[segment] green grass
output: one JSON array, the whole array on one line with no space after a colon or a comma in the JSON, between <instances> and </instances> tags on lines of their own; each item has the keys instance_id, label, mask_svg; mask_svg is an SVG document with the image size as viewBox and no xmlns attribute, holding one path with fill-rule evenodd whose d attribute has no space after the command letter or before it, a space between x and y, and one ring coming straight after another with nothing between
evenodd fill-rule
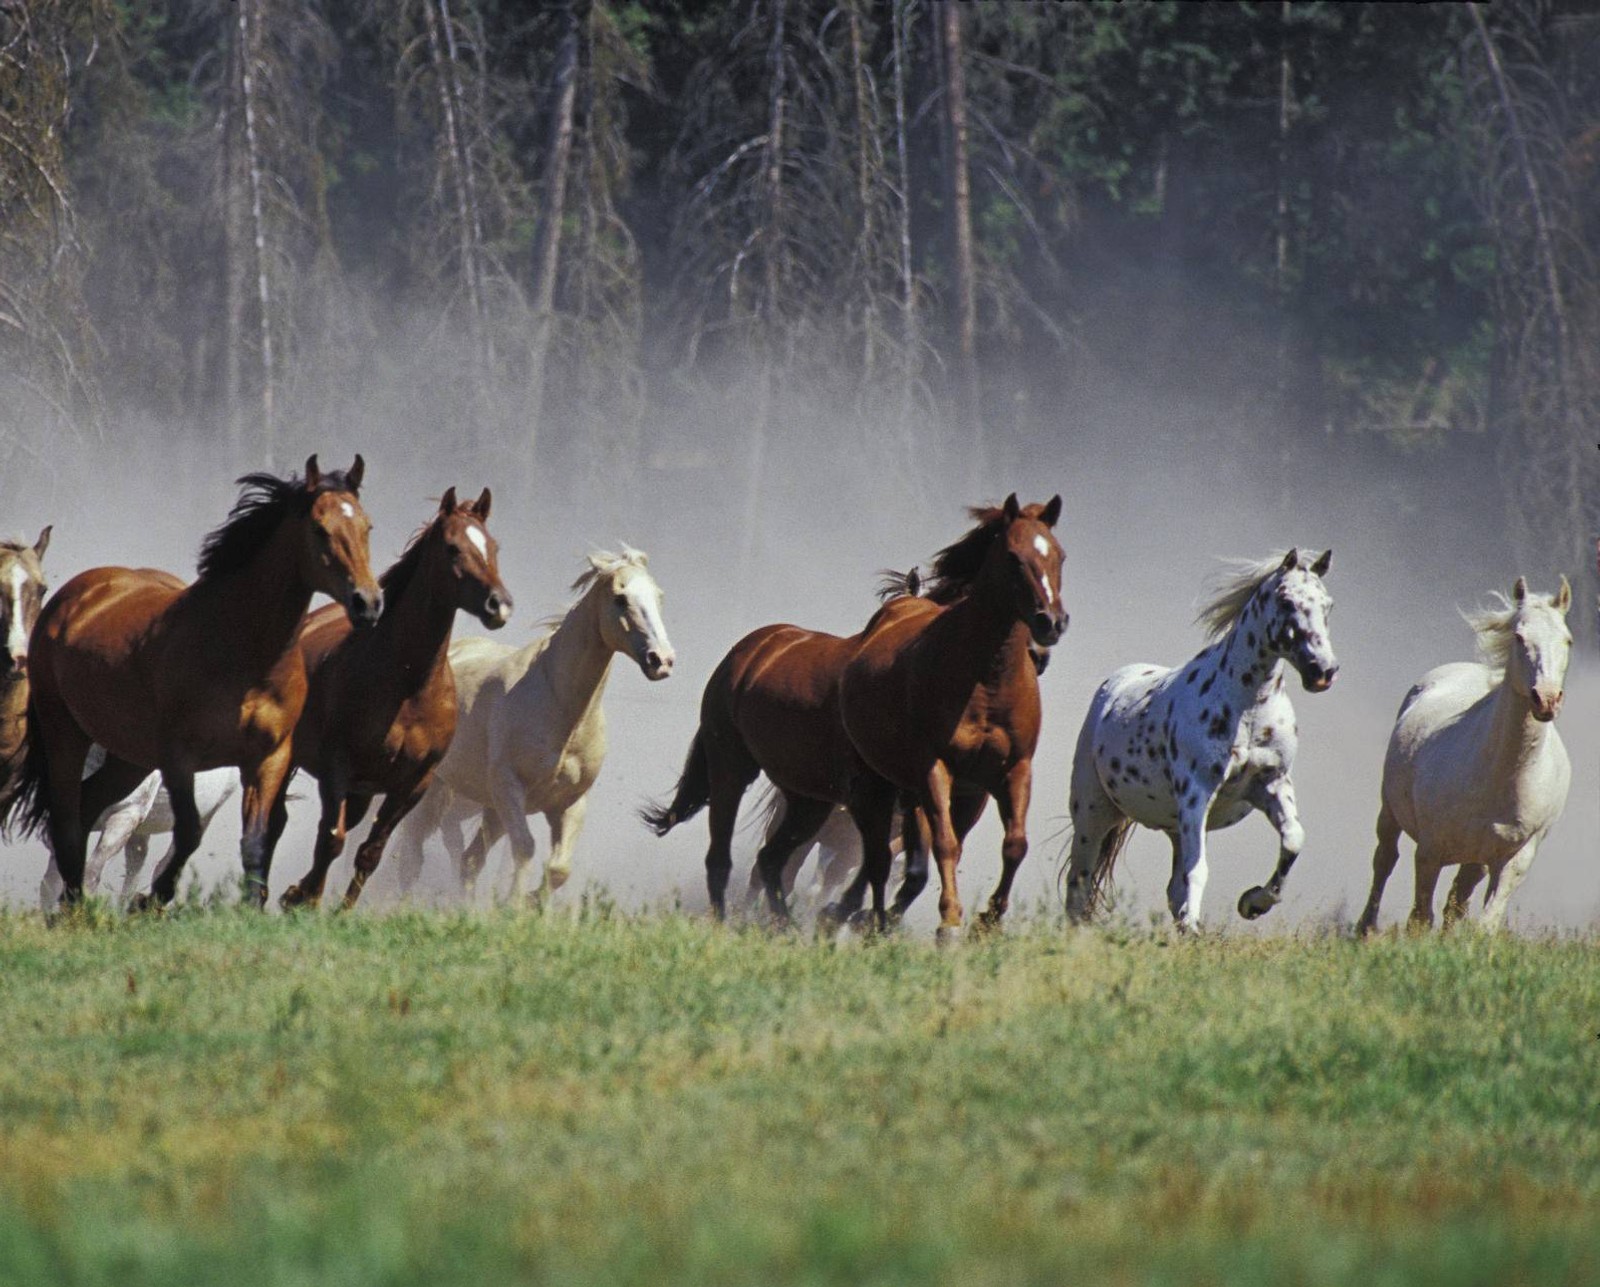
<instances>
[{"instance_id":1,"label":"green grass","mask_svg":"<svg viewBox=\"0 0 1600 1287\"><path fill-rule=\"evenodd\" d=\"M989 1283L1448 1284L1600 1280L1600 959L1592 939L1185 940L1034 925L944 952L920 940L834 946L663 915L283 917L191 909L158 922L90 916L50 929L30 915L0 916L0 1282L301 1284L312 1283Z\"/></svg>"}]
</instances>

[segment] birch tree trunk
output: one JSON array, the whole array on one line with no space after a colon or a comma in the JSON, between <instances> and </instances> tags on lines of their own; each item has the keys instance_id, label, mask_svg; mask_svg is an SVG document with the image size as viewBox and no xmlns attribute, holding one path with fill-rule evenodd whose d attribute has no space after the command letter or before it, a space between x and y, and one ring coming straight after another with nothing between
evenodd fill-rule
<instances>
[{"instance_id":1,"label":"birch tree trunk","mask_svg":"<svg viewBox=\"0 0 1600 1287\"><path fill-rule=\"evenodd\" d=\"M248 181L251 238L254 252L253 266L259 327L258 334L261 387L261 431L267 468L276 468L274 401L276 373L272 332L272 296L268 268L268 254L263 193L263 154L258 130L255 73L255 33L259 20L259 0L237 0L241 103L244 127L244 160Z\"/></svg>"},{"instance_id":2,"label":"birch tree trunk","mask_svg":"<svg viewBox=\"0 0 1600 1287\"><path fill-rule=\"evenodd\" d=\"M908 126L906 104L906 47L910 17L908 0L893 0L891 15L891 52L893 67L897 193L898 201L899 270L902 314L902 345L901 415L903 423L910 423L919 342L912 254L912 228L908 155Z\"/></svg>"},{"instance_id":3,"label":"birch tree trunk","mask_svg":"<svg viewBox=\"0 0 1600 1287\"><path fill-rule=\"evenodd\" d=\"M954 0L941 0L944 65L944 96L946 131L949 141L949 163L947 179L955 284L956 396L958 417L971 429L978 458L983 456L984 436L979 413L979 394L976 355L976 292L970 180L969 133L964 61L962 6Z\"/></svg>"},{"instance_id":4,"label":"birch tree trunk","mask_svg":"<svg viewBox=\"0 0 1600 1287\"><path fill-rule=\"evenodd\" d=\"M460 270L467 295L471 344L475 362L481 360L482 301L477 269L478 259L473 238L474 221L470 203L466 173L470 166L463 144L459 89L441 31L441 14L447 14L444 0L424 0L423 10L430 55L433 64L447 151L447 167L457 207L457 235Z\"/></svg>"}]
</instances>

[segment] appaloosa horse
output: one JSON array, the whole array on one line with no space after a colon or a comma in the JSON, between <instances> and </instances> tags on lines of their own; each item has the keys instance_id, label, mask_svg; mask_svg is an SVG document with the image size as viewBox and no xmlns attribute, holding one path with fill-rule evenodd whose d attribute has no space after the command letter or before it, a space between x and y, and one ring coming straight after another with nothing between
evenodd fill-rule
<instances>
[{"instance_id":1,"label":"appaloosa horse","mask_svg":"<svg viewBox=\"0 0 1600 1287\"><path fill-rule=\"evenodd\" d=\"M175 816L175 853L139 906L170 902L187 859L199 844L200 823L192 785L196 771L228 765L239 767L243 789L242 859L248 899L264 906L268 880L267 824L290 769L291 735L305 700L307 674L295 636L313 594L321 590L340 602L356 624L370 627L380 614L382 596L368 565L369 522L357 497L365 466L359 455L350 471L323 473L312 455L303 478L256 473L239 480L244 489L227 522L206 538L192 585L162 571L104 566L72 577L46 604L33 633L30 664L29 737L21 790L0 817L8 833L47 831L69 904L81 900L87 823L159 768ZM81 774L93 743L107 749L106 763L85 782Z\"/></svg>"},{"instance_id":2,"label":"appaloosa horse","mask_svg":"<svg viewBox=\"0 0 1600 1287\"><path fill-rule=\"evenodd\" d=\"M443 495L437 514L379 580L386 602L375 627L357 633L336 606L308 616L298 635L310 685L305 707L293 737L293 764L318 778L321 813L311 871L282 895L281 906L316 905L322 894L328 870L343 850L347 830L359 824L375 795L385 796L370 832L359 847L344 906L352 907L379 862L392 830L421 799L458 726L456 684L448 657L456 611L470 612L489 630L501 629L511 617L513 602L499 575L496 543L486 528L492 497L486 487L476 502L459 503L453 487ZM281 836L287 814L281 800L273 813L270 846Z\"/></svg>"}]
</instances>

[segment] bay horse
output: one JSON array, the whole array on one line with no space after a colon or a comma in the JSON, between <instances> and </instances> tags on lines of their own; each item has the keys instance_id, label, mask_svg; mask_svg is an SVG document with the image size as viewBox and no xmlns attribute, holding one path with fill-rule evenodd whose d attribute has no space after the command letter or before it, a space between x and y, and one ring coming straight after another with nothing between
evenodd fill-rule
<instances>
[{"instance_id":1,"label":"bay horse","mask_svg":"<svg viewBox=\"0 0 1600 1287\"><path fill-rule=\"evenodd\" d=\"M912 844L930 846L940 874L941 937L959 933L963 916L956 877L962 841L992 795L1005 825L1001 877L980 920L996 927L1007 909L1014 877L1027 852L1026 817L1041 716L1037 667L1029 646L1054 647L1069 624L1059 588L1064 554L1053 530L1061 514L1061 497L1024 509L1013 492L1001 506L972 509L976 526L935 560L935 575L961 587L943 603L935 596L890 601L909 607L875 622L844 667L838 684L841 723L860 767L848 802L862 839L863 871L848 898L858 903L862 886L870 886L878 926L887 924L885 889L891 862L891 834L897 795L915 805L921 816L907 831L908 871Z\"/></svg>"},{"instance_id":2,"label":"bay horse","mask_svg":"<svg viewBox=\"0 0 1600 1287\"><path fill-rule=\"evenodd\" d=\"M369 521L358 500L365 464L358 454L351 470L322 472L313 454L302 477L252 473L238 480L243 490L227 521L205 539L192 585L163 571L105 566L72 577L46 604L32 634L30 667L29 736L21 791L0 816L8 834L47 832L69 905L82 899L87 822L137 787L153 768L160 771L175 814L175 853L137 908L169 903L200 832L193 777L200 770L231 765L241 769L243 828L241 850L246 898L264 907L268 874L267 826L290 769L291 735L307 694L305 665L294 638L314 592L335 598L360 628L376 622L383 600L368 563ZM104 767L83 781L84 760L95 742L108 752Z\"/></svg>"},{"instance_id":3,"label":"bay horse","mask_svg":"<svg viewBox=\"0 0 1600 1287\"><path fill-rule=\"evenodd\" d=\"M1081 729L1074 756L1069 802L1072 833L1067 883L1069 916L1075 923L1087 920L1135 823L1163 831L1173 842L1172 874L1167 891L1170 914L1181 931L1198 930L1207 875L1206 832L1236 824L1256 809L1267 816L1280 836L1278 862L1267 884L1246 889L1236 907L1242 918L1255 919L1275 906L1304 841L1290 772L1298 745L1294 711L1284 687L1284 666L1293 666L1307 692L1327 692L1339 670L1327 627L1332 601L1323 582L1331 563L1331 550L1308 562L1296 548L1258 563L1244 563L1221 583L1198 617L1212 642L1186 664L1175 668L1136 664L1118 669L1098 687Z\"/></svg>"},{"instance_id":4,"label":"bay horse","mask_svg":"<svg viewBox=\"0 0 1600 1287\"><path fill-rule=\"evenodd\" d=\"M408 889L421 870L423 841L435 828L442 832L466 893L472 893L492 847L503 836L509 837L513 864L512 897L523 898L535 845L528 817L542 813L550 829L551 847L536 895L540 899L562 887L570 876L572 852L586 816L588 793L602 769L608 746L608 723L602 702L613 658L628 657L651 683L669 678L677 660L662 617L663 592L648 568L648 555L625 546L620 553L595 552L571 588L582 595L550 632L519 649L480 638L460 639L450 650L460 713L457 735L423 801L402 830L399 856L405 859L401 884ZM462 824L476 816L480 827L470 845L462 846Z\"/></svg>"},{"instance_id":5,"label":"bay horse","mask_svg":"<svg viewBox=\"0 0 1600 1287\"><path fill-rule=\"evenodd\" d=\"M360 823L376 794L384 797L370 832L359 847L343 907L352 907L378 865L391 832L421 799L452 742L457 726L457 689L448 654L456 611L472 613L487 629L498 630L509 621L514 603L498 572L498 545L486 529L493 497L486 487L475 502L459 503L453 486L441 499L437 513L380 579L385 607L375 627L357 633L335 605L307 616L297 636L308 676L308 700L293 736L293 764L317 778L321 810L311 870L280 897L284 909L319 903L329 868L343 851L347 831ZM276 846L288 815L281 799L274 811L268 847Z\"/></svg>"},{"instance_id":6,"label":"bay horse","mask_svg":"<svg viewBox=\"0 0 1600 1287\"><path fill-rule=\"evenodd\" d=\"M20 788L22 768L27 742L28 664L29 636L38 617L47 586L41 561L49 544L52 528L45 526L32 546L21 540L0 541L0 629L5 635L5 650L0 656L0 811Z\"/></svg>"},{"instance_id":7,"label":"bay horse","mask_svg":"<svg viewBox=\"0 0 1600 1287\"><path fill-rule=\"evenodd\" d=\"M1401 832L1415 840L1415 895L1410 924L1432 926L1434 891L1443 866L1461 866L1443 908L1446 927L1462 917L1475 888L1487 874L1489 882L1479 926L1491 932L1501 927L1512 895L1529 870L1540 842L1563 811L1571 778L1570 761L1554 723L1562 705L1564 681L1573 641L1565 620L1573 597L1566 577L1555 595L1531 593L1524 578L1517 579L1510 599L1466 617L1478 639L1481 662L1451 663L1432 669L1405 695L1385 755L1371 893L1356 929L1363 935L1375 928L1383 888L1397 860Z\"/></svg>"}]
</instances>

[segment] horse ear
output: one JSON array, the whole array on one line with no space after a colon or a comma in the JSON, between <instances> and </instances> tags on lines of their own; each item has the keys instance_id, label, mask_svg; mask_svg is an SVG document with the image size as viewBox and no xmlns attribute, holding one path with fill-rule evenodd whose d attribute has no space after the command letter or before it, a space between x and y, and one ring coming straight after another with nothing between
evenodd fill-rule
<instances>
[{"instance_id":1,"label":"horse ear","mask_svg":"<svg viewBox=\"0 0 1600 1287\"><path fill-rule=\"evenodd\" d=\"M1298 548L1292 548L1287 552L1280 566L1281 570L1286 572L1297 568L1299 564L1299 553Z\"/></svg>"},{"instance_id":2,"label":"horse ear","mask_svg":"<svg viewBox=\"0 0 1600 1287\"><path fill-rule=\"evenodd\" d=\"M473 506L480 520L487 521L491 511L492 496L490 488L486 486Z\"/></svg>"},{"instance_id":3,"label":"horse ear","mask_svg":"<svg viewBox=\"0 0 1600 1287\"><path fill-rule=\"evenodd\" d=\"M1311 569L1313 573L1319 577L1325 577L1331 565L1331 548L1329 548L1314 562Z\"/></svg>"},{"instance_id":4,"label":"horse ear","mask_svg":"<svg viewBox=\"0 0 1600 1287\"><path fill-rule=\"evenodd\" d=\"M351 467L347 472L347 478L351 492L358 492L364 477L364 460L361 454L357 452Z\"/></svg>"},{"instance_id":5,"label":"horse ear","mask_svg":"<svg viewBox=\"0 0 1600 1287\"><path fill-rule=\"evenodd\" d=\"M315 490L320 483L321 477L317 454L313 453L307 460L305 466L305 483L307 490Z\"/></svg>"},{"instance_id":6,"label":"horse ear","mask_svg":"<svg viewBox=\"0 0 1600 1287\"><path fill-rule=\"evenodd\" d=\"M1021 510L1016 493L1012 492L1006 498L1002 506L1003 514L1007 522L1014 522L1020 515Z\"/></svg>"},{"instance_id":7,"label":"horse ear","mask_svg":"<svg viewBox=\"0 0 1600 1287\"><path fill-rule=\"evenodd\" d=\"M1527 597L1528 589L1526 578L1519 576L1513 587L1512 598L1514 604L1521 605Z\"/></svg>"},{"instance_id":8,"label":"horse ear","mask_svg":"<svg viewBox=\"0 0 1600 1287\"><path fill-rule=\"evenodd\" d=\"M1570 582L1566 576L1562 575L1558 592L1553 601L1553 606L1564 615L1568 613L1572 600L1572 592Z\"/></svg>"},{"instance_id":9,"label":"horse ear","mask_svg":"<svg viewBox=\"0 0 1600 1287\"><path fill-rule=\"evenodd\" d=\"M1062 510L1062 497L1057 493L1045 507L1040 516L1040 522L1053 529L1059 520Z\"/></svg>"},{"instance_id":10,"label":"horse ear","mask_svg":"<svg viewBox=\"0 0 1600 1287\"><path fill-rule=\"evenodd\" d=\"M52 531L52 525L46 525L41 531L33 547L36 558L42 559L49 545Z\"/></svg>"},{"instance_id":11,"label":"horse ear","mask_svg":"<svg viewBox=\"0 0 1600 1287\"><path fill-rule=\"evenodd\" d=\"M455 511L458 506L455 486L451 486L441 498L439 509L442 514L449 514Z\"/></svg>"}]
</instances>

